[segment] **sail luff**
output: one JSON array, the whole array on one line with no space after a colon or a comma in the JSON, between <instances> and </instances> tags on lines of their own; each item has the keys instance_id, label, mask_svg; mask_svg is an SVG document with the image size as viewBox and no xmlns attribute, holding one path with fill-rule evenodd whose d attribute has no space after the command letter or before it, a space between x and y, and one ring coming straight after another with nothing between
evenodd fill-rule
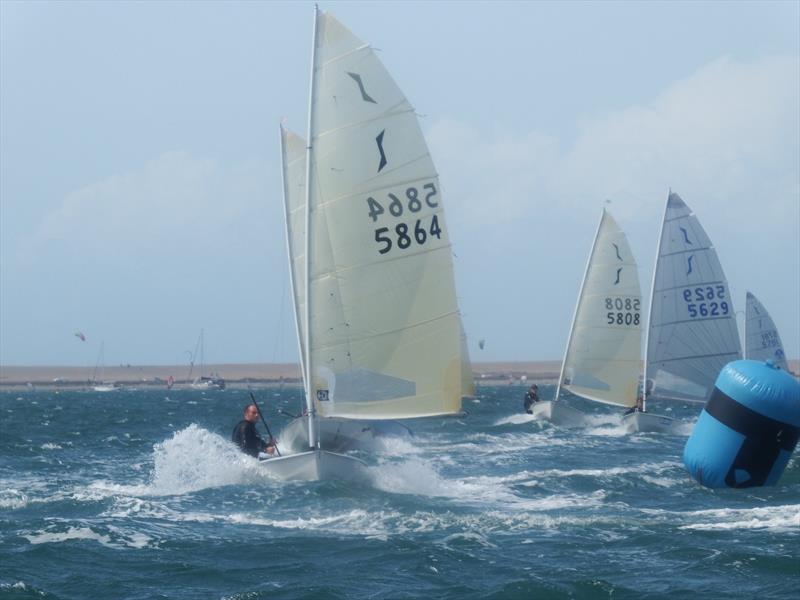
<instances>
[{"instance_id":1,"label":"sail luff","mask_svg":"<svg viewBox=\"0 0 800 600\"><path fill-rule=\"evenodd\" d=\"M299 300L297 292L297 275L295 271L295 258L290 220L291 212L289 201L290 196L288 174L289 162L286 138L288 134L282 124L280 130L280 142L282 165L281 173L283 196L283 207L286 242L287 256L289 267L290 286L292 291L292 301L296 335L301 358L300 362L304 391L307 387L307 379L305 365L305 344L304 337L301 327Z\"/></svg>"},{"instance_id":2,"label":"sail luff","mask_svg":"<svg viewBox=\"0 0 800 600\"><path fill-rule=\"evenodd\" d=\"M587 259L579 292L575 305L563 358L558 382L554 400L558 400L562 384L564 380L564 373L574 332L575 323L582 299L587 276L595 251L602 224L606 214L605 206L601 211L601 216L596 231L591 250Z\"/></svg>"},{"instance_id":3,"label":"sail luff","mask_svg":"<svg viewBox=\"0 0 800 600\"><path fill-rule=\"evenodd\" d=\"M656 279L658 274L660 253L666 220L671 190L669 190L667 199L664 206L664 214L662 218L656 248L650 293L650 303L648 309L648 321L645 330L645 338L643 368L642 391L642 410L646 413L646 407L648 394L647 379L650 331L650 325L652 318Z\"/></svg>"}]
</instances>

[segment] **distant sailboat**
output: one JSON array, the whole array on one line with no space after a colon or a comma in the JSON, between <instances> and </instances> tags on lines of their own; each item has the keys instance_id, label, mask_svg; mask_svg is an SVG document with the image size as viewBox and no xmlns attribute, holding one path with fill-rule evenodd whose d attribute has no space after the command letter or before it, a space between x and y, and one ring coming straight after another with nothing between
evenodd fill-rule
<instances>
[{"instance_id":1,"label":"distant sailboat","mask_svg":"<svg viewBox=\"0 0 800 600\"><path fill-rule=\"evenodd\" d=\"M653 278L648 327L646 333L644 374L644 411L623 417L631 431L660 430L671 427L667 418L646 412L648 399L652 396L660 399L703 403L712 391L717 376L724 365L741 357L741 349L736 321L727 281L713 245L695 215L677 194L670 192L666 203Z\"/></svg>"},{"instance_id":2,"label":"distant sailboat","mask_svg":"<svg viewBox=\"0 0 800 600\"><path fill-rule=\"evenodd\" d=\"M264 467L280 478L354 478L364 466L358 459L327 450L319 432L324 419L367 421L458 414L461 410L462 378L461 329L454 284L452 258L437 175L413 109L371 49L331 16L316 10L308 141L302 158L303 139L281 129L288 250L306 399L308 451L262 461Z\"/></svg>"},{"instance_id":3,"label":"distant sailboat","mask_svg":"<svg viewBox=\"0 0 800 600\"><path fill-rule=\"evenodd\" d=\"M558 399L562 389L592 401L629 408L635 406L641 358L641 292L636 263L625 235L611 215L604 208L587 264L570 331L554 400L536 402L531 407L535 418L549 420L561 425L574 426L583 423L584 415Z\"/></svg>"},{"instance_id":4,"label":"distant sailboat","mask_svg":"<svg viewBox=\"0 0 800 600\"><path fill-rule=\"evenodd\" d=\"M192 389L213 390L223 390L226 386L225 380L217 375L213 373L208 376L204 375L204 330L202 328L194 350L190 364L190 369L187 378L191 383ZM198 352L200 357L198 377L192 379L192 375Z\"/></svg>"},{"instance_id":5,"label":"distant sailboat","mask_svg":"<svg viewBox=\"0 0 800 600\"><path fill-rule=\"evenodd\" d=\"M749 290L746 295L746 309L744 334L745 344L745 359L761 361L770 361L776 366L788 372L789 370L782 342L777 329L771 317L763 305Z\"/></svg>"},{"instance_id":6,"label":"distant sailboat","mask_svg":"<svg viewBox=\"0 0 800 600\"><path fill-rule=\"evenodd\" d=\"M104 340L100 346L97 362L92 376L91 385L93 391L100 392L107 392L116 391L121 388L115 382L105 381ZM100 379L97 379L98 369L100 373Z\"/></svg>"}]
</instances>

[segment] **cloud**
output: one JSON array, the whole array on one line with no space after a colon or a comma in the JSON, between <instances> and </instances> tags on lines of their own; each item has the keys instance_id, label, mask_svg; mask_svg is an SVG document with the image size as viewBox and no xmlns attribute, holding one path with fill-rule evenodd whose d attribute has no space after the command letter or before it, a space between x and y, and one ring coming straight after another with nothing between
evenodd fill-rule
<instances>
[{"instance_id":1,"label":"cloud","mask_svg":"<svg viewBox=\"0 0 800 600\"><path fill-rule=\"evenodd\" d=\"M84 251L100 250L114 254L134 254L138 256L163 253L165 249L180 247L187 244L195 246L199 251L205 243L221 238L235 239L239 227L265 217L265 166L256 160L225 168L212 159L195 157L183 152L169 152L149 161L140 169L112 176L69 193L55 210L45 215L33 237L33 253L46 252L49 246L68 244L73 250Z\"/></svg>"},{"instance_id":2,"label":"cloud","mask_svg":"<svg viewBox=\"0 0 800 600\"><path fill-rule=\"evenodd\" d=\"M795 57L771 57L744 63L724 57L671 84L650 102L583 118L572 140L535 131L498 132L444 118L432 124L427 136L440 174L456 262L457 282L468 335L502 337L503 348L491 358L522 356L545 359L557 356L567 333L571 311L604 199L612 199L611 211L628 235L640 268L640 281L647 296L659 227L669 187L678 192L694 210L717 247L735 297L743 300L745 289L755 290L768 300L792 356L798 354L798 327L796 306L800 252L800 61ZM534 336L511 334L520 330L520 322ZM496 310L501 298L503 311Z\"/></svg>"},{"instance_id":3,"label":"cloud","mask_svg":"<svg viewBox=\"0 0 800 600\"><path fill-rule=\"evenodd\" d=\"M661 95L646 105L626 107L611 113L584 118L575 141L567 146L551 137L535 131L508 133L489 132L450 120L436 121L428 135L439 170L452 195L458 198L461 223L470 229L486 223L497 224L542 211L569 212L588 203L599 208L602 199L613 198L623 216L641 214L641 204L653 202L659 213L669 186L685 196L690 205L702 197L704 213L728 209L731 202L744 203L757 197L761 208L776 216L795 204L800 184L798 167L800 138L800 60L781 56L744 63L724 57L700 68L690 76L669 86Z\"/></svg>"}]
</instances>

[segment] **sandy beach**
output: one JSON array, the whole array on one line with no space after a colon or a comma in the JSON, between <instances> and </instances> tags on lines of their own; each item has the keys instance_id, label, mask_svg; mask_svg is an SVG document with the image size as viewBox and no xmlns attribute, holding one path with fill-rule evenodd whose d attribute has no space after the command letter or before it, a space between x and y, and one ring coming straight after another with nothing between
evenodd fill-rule
<instances>
[{"instance_id":1,"label":"sandy beach","mask_svg":"<svg viewBox=\"0 0 800 600\"><path fill-rule=\"evenodd\" d=\"M33 386L76 387L85 386L91 381L94 369L86 367L62 366L0 366L0 388L16 388ZM225 379L227 386L265 386L279 384L299 384L301 375L298 364L214 364L205 366L204 375L214 374ZM472 363L474 378L488 382L509 382L529 380L548 381L557 379L561 367L558 360L537 362L498 362ZM164 385L171 376L178 387L190 384L188 366L142 365L105 366L104 380L127 386L153 386ZM199 375L195 369L193 377Z\"/></svg>"},{"instance_id":2,"label":"sandy beach","mask_svg":"<svg viewBox=\"0 0 800 600\"><path fill-rule=\"evenodd\" d=\"M45 387L79 388L88 385L92 378L94 368L69 366L0 366L0 389L26 388L31 386ZM213 374L223 378L229 387L267 386L300 384L300 374L299 365L293 363L283 364L214 364L205 366L204 375ZM473 375L476 381L488 384L521 383L526 381L553 382L559 377L560 360L531 362L480 362L472 364ZM175 385L181 387L191 383L187 366L147 365L119 365L105 368L104 381L126 386L164 386L171 376ZM790 370L796 373L800 370L800 360L789 360ZM199 376L195 369L192 378Z\"/></svg>"}]
</instances>

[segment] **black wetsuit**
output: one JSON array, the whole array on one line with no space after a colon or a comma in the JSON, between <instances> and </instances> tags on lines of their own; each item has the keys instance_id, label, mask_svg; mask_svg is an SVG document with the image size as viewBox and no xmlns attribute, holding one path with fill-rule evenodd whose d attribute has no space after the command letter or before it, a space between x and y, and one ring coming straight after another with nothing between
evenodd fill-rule
<instances>
[{"instance_id":1,"label":"black wetsuit","mask_svg":"<svg viewBox=\"0 0 800 600\"><path fill-rule=\"evenodd\" d=\"M524 395L524 408L526 413L532 414L531 406L538 401L538 394L535 392L532 393L530 390Z\"/></svg>"},{"instance_id":2,"label":"black wetsuit","mask_svg":"<svg viewBox=\"0 0 800 600\"><path fill-rule=\"evenodd\" d=\"M264 451L268 444L258 435L255 428L255 424L246 420L241 420L234 429L232 435L232 441L238 445L242 451L254 457L258 456L259 452Z\"/></svg>"}]
</instances>

